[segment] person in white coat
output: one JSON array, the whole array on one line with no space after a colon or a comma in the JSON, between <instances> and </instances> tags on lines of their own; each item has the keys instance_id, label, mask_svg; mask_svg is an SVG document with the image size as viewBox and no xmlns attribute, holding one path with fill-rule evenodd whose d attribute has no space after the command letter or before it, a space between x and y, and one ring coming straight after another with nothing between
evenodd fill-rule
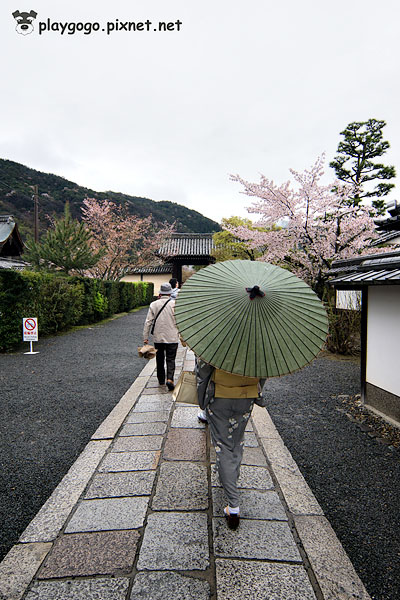
<instances>
[{"instance_id":1,"label":"person in white coat","mask_svg":"<svg viewBox=\"0 0 400 600\"><path fill-rule=\"evenodd\" d=\"M144 327L143 334L144 345L148 343L149 335L153 335L154 346L157 350L156 359L158 381L160 385L166 384L169 390L174 390L174 384L175 362L179 339L178 331L175 322L174 310L175 302L171 297L172 291L172 286L168 283L163 283L160 288L158 299L150 304Z\"/></svg>"}]
</instances>

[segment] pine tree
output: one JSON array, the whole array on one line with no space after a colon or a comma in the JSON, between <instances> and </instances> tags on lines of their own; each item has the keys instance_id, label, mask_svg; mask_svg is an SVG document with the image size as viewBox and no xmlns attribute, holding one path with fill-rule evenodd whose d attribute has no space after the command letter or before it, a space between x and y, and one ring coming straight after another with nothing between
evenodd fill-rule
<instances>
[{"instance_id":1,"label":"pine tree","mask_svg":"<svg viewBox=\"0 0 400 600\"><path fill-rule=\"evenodd\" d=\"M349 201L356 207L365 198L373 198L372 205L380 214L384 212L385 203L383 199L395 185L386 181L396 176L395 166L386 166L382 163L374 162L375 158L382 156L390 146L389 142L382 139L383 137L382 129L386 126L386 122L382 120L370 119L364 122L352 122L340 133L345 137L339 144L337 150L338 154L329 166L334 168L338 179L350 184L354 189ZM368 187L368 183L377 180L382 180L374 188Z\"/></svg>"},{"instance_id":2,"label":"pine tree","mask_svg":"<svg viewBox=\"0 0 400 600\"><path fill-rule=\"evenodd\" d=\"M54 221L53 225L47 232L44 238L38 244L31 240L27 244L28 248L23 257L36 269L44 269L61 271L67 275L72 273L77 274L82 274L97 263L105 251L93 252L91 245L91 234L86 227L84 223L80 223L72 218L68 203L65 203L64 215L61 219Z\"/></svg>"}]
</instances>

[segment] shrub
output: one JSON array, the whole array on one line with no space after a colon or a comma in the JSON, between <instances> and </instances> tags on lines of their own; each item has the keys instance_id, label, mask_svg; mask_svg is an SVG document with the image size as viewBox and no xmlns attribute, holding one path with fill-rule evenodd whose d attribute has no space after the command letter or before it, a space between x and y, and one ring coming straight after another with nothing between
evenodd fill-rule
<instances>
[{"instance_id":1,"label":"shrub","mask_svg":"<svg viewBox=\"0 0 400 600\"><path fill-rule=\"evenodd\" d=\"M101 320L107 312L108 308L108 301L106 297L99 291L96 291L94 294L93 304L94 308L94 313L98 316L98 320Z\"/></svg>"},{"instance_id":2,"label":"shrub","mask_svg":"<svg viewBox=\"0 0 400 600\"><path fill-rule=\"evenodd\" d=\"M40 289L39 305L37 310L38 320L38 328L40 334L49 334L68 329L78 323L83 311L84 286L80 283L71 282L66 278L45 274L42 279Z\"/></svg>"},{"instance_id":3,"label":"shrub","mask_svg":"<svg viewBox=\"0 0 400 600\"><path fill-rule=\"evenodd\" d=\"M65 277L49 273L25 271L21 273L10 270L0 270L0 351L10 351L22 342L22 317L38 317L39 335L52 334L69 328L75 325L92 323L119 312L125 312L150 303L152 299L153 284L142 282L133 283L104 281L79 277Z\"/></svg>"},{"instance_id":4,"label":"shrub","mask_svg":"<svg viewBox=\"0 0 400 600\"><path fill-rule=\"evenodd\" d=\"M29 280L22 277L19 273L10 270L0 270L0 349L7 352L22 341L22 318L25 316L36 316L27 313L25 309L26 304L28 304L31 297L32 290L29 284Z\"/></svg>"}]
</instances>

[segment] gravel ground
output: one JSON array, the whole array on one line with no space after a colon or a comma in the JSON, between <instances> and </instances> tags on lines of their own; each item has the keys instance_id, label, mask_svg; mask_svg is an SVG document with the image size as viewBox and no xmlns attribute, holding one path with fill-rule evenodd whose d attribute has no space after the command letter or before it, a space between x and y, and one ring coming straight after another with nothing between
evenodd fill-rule
<instances>
[{"instance_id":1,"label":"gravel ground","mask_svg":"<svg viewBox=\"0 0 400 600\"><path fill-rule=\"evenodd\" d=\"M0 355L0 379L2 400L0 406L0 560L17 541L19 536L50 495L86 445L97 428L114 407L145 365L145 361L137 356L137 346L142 342L142 331L147 309L143 309L107 322L59 336L40 340L34 347L40 354L26 355L28 343L17 353Z\"/></svg>"},{"instance_id":2,"label":"gravel ground","mask_svg":"<svg viewBox=\"0 0 400 600\"><path fill-rule=\"evenodd\" d=\"M269 400L268 410L276 426L340 540L373 600L400 600L400 456L398 430L387 426L379 419L371 418L359 406L359 366L353 361L338 360L331 356L319 358L306 368L294 374L267 382L264 393Z\"/></svg>"}]
</instances>

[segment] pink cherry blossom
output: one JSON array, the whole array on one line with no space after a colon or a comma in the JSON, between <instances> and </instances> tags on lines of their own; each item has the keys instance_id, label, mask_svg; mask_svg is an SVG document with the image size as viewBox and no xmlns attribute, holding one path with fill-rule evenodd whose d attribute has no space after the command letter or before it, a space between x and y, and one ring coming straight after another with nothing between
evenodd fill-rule
<instances>
[{"instance_id":1,"label":"pink cherry blossom","mask_svg":"<svg viewBox=\"0 0 400 600\"><path fill-rule=\"evenodd\" d=\"M310 170L306 170L302 173L290 169L295 185L288 182L278 185L261 174L259 183L250 182L237 175L231 175L231 179L241 184L243 188L242 193L255 199L247 209L249 213L259 215L259 220L254 224L265 229L261 231L244 227L225 227L236 237L246 242L252 248L263 249L263 255L259 260L270 262L288 268L321 293L328 271L333 260L350 257L359 254L387 251L384 249L370 249L369 242L377 237L371 206L361 205L354 208L348 201L352 189L337 180L328 185L320 184L323 175L324 155L319 157ZM272 228L279 224L281 229Z\"/></svg>"},{"instance_id":2,"label":"pink cherry blossom","mask_svg":"<svg viewBox=\"0 0 400 600\"><path fill-rule=\"evenodd\" d=\"M143 218L128 214L124 208L108 200L100 201L93 198L86 198L83 202L83 219L92 233L92 240L93 248L96 252L103 248L105 252L103 258L91 269L89 274L95 278L118 280L125 275L128 270L134 266L139 267L149 263L155 264L156 259L154 253L165 239L173 232L173 225L165 223L160 226L154 224L151 216Z\"/></svg>"}]
</instances>

